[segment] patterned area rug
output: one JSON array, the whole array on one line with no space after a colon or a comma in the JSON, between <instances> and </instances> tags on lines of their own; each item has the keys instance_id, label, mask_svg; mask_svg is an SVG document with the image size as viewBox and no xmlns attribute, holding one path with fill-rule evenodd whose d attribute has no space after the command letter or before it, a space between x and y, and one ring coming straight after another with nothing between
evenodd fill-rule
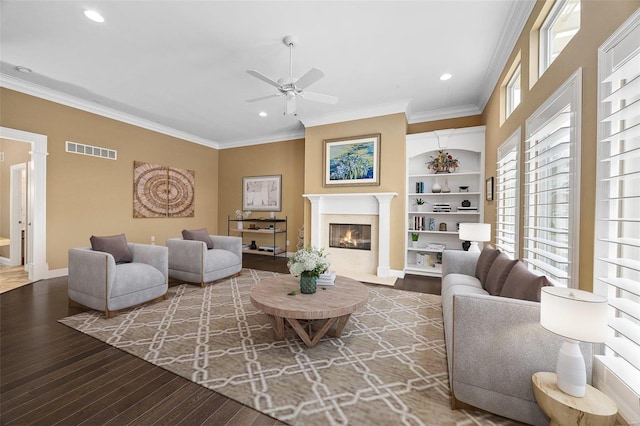
<instances>
[{"instance_id":1,"label":"patterned area rug","mask_svg":"<svg viewBox=\"0 0 640 426\"><path fill-rule=\"evenodd\" d=\"M297 336L274 342L273 330L265 315L250 304L249 295L250 288L259 280L278 274L271 272L244 269L242 275L203 288L185 284L170 288L169 300L125 311L107 321L102 314L92 311L61 319L62 323L289 424L300 425L386 425L397 424L420 425L504 425L515 424L494 415L450 409L440 296L398 290L385 286L369 285L369 303L365 309L353 314L340 339L325 337L313 348L307 348Z\"/></svg>"}]
</instances>

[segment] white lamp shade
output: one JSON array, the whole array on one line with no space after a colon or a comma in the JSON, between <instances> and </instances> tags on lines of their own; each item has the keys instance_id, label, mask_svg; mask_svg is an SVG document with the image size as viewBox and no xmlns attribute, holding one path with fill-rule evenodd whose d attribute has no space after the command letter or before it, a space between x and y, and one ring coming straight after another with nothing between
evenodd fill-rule
<instances>
[{"instance_id":1,"label":"white lamp shade","mask_svg":"<svg viewBox=\"0 0 640 426\"><path fill-rule=\"evenodd\" d=\"M541 288L540 323L546 329L554 333L569 339L585 342L598 343L604 342L607 337L607 301L604 297L585 291L560 287L549 286Z\"/></svg>"},{"instance_id":2,"label":"white lamp shade","mask_svg":"<svg viewBox=\"0 0 640 426\"><path fill-rule=\"evenodd\" d=\"M460 223L459 232L459 239L464 241L468 241L483 242L491 240L491 225L484 223Z\"/></svg>"}]
</instances>

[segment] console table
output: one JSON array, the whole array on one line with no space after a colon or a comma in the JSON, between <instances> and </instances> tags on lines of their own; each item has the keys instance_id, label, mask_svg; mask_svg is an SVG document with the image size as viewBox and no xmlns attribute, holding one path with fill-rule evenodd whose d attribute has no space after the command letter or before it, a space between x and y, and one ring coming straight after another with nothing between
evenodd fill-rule
<instances>
[{"instance_id":1,"label":"console table","mask_svg":"<svg viewBox=\"0 0 640 426\"><path fill-rule=\"evenodd\" d=\"M288 243L287 236L287 216L283 219L273 218L239 219L231 219L228 215L228 235L239 235L243 240L243 252L246 253L277 256L282 254L286 255ZM254 249L249 247L244 240L244 236L253 237L264 237L269 238L269 246L259 245Z\"/></svg>"}]
</instances>

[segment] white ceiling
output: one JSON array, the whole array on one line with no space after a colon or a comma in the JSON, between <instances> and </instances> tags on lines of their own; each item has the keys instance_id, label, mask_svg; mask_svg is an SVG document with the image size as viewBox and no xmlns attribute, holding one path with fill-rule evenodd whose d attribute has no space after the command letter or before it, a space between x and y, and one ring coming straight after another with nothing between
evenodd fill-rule
<instances>
[{"instance_id":1,"label":"white ceiling","mask_svg":"<svg viewBox=\"0 0 640 426\"><path fill-rule=\"evenodd\" d=\"M1 85L215 147L221 148L303 137L306 126L404 111L410 122L481 113L530 11L534 0L320 1L55 1L1 0L0 67ZM337 104L331 105L300 99L296 116L283 116L284 101L281 97L250 104L245 100L276 93L276 89L245 73L252 68L276 80L288 74L289 50L281 41L289 33L299 38L293 54L293 75L297 78L313 67L321 69L326 76L308 89L340 97ZM99 24L86 19L81 11L87 7L102 13L106 22ZM448 71L454 78L443 83L438 77ZM16 65L30 68L32 73L17 72ZM269 113L266 118L257 116L260 110Z\"/></svg>"}]
</instances>

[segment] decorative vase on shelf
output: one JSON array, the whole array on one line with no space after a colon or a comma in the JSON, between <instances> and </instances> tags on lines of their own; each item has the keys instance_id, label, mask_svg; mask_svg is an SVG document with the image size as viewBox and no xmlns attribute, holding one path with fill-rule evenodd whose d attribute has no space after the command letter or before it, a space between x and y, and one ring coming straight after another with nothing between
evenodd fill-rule
<instances>
[{"instance_id":1,"label":"decorative vase on shelf","mask_svg":"<svg viewBox=\"0 0 640 426\"><path fill-rule=\"evenodd\" d=\"M317 282L318 276L312 274L308 272L302 272L300 275L300 289L301 293L306 294L312 294L316 292L317 286Z\"/></svg>"},{"instance_id":2,"label":"decorative vase on shelf","mask_svg":"<svg viewBox=\"0 0 640 426\"><path fill-rule=\"evenodd\" d=\"M438 182L436 181L432 187L432 193L440 193L442 190L442 188Z\"/></svg>"},{"instance_id":3,"label":"decorative vase on shelf","mask_svg":"<svg viewBox=\"0 0 640 426\"><path fill-rule=\"evenodd\" d=\"M448 180L446 179L445 178L445 182L442 188L441 192L444 193L450 193L451 191L448 185Z\"/></svg>"}]
</instances>

